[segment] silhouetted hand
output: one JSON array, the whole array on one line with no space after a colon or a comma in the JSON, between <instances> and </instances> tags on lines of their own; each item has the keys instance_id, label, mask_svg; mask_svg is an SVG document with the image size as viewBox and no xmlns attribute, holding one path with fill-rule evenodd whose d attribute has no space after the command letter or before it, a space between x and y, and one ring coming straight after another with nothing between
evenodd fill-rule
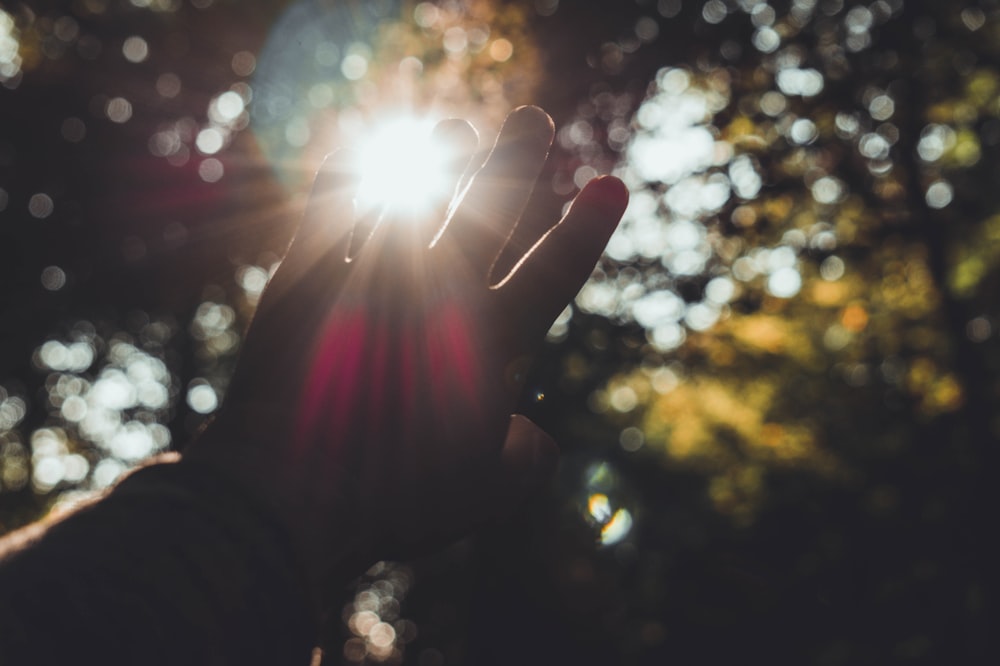
<instances>
[{"instance_id":1,"label":"silhouetted hand","mask_svg":"<svg viewBox=\"0 0 1000 666\"><path fill-rule=\"evenodd\" d=\"M536 107L521 107L508 117L486 162L470 180L463 175L477 146L476 132L464 121L444 121L435 131L434 139L451 147L453 158L447 166L457 196L422 214L391 204L380 210L358 210L354 203L357 186L353 155L342 151L329 157L315 180L305 219L285 259L267 287L250 330L221 414L187 455L228 468L254 490L290 528L312 584L320 586L345 563L402 555L459 535L506 504L515 503L554 470L557 450L551 439L524 417L511 417L530 360L551 323L589 275L626 205L627 193L619 179L595 178L581 191L562 222L519 218L547 155L554 131L550 117ZM508 275L491 275L493 264L518 223L517 239L538 240Z\"/></svg>"}]
</instances>

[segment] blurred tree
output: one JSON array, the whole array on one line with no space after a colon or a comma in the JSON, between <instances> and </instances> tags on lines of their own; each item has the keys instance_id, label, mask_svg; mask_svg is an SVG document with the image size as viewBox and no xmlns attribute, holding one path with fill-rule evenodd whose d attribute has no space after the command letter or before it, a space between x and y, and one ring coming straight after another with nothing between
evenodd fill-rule
<instances>
[{"instance_id":1,"label":"blurred tree","mask_svg":"<svg viewBox=\"0 0 1000 666\"><path fill-rule=\"evenodd\" d=\"M576 309L617 323L612 330L592 317L557 324L553 338L569 338L549 379L618 429L596 439L576 430L587 458L611 462L639 514L629 540L614 549L633 571L666 567L674 585L690 573L693 559L709 560L697 570L731 585L700 618L701 592L674 594L643 613L636 601L649 579L636 577L618 631L647 630L650 654L716 661L753 649L781 661L828 663L909 660L937 663L956 654L983 655L988 651L986 602L995 586L990 538L982 529L997 498L988 477L997 445L995 305L989 300L998 270L991 237L998 201L990 187L997 160L996 5L987 2L945 7L929 3L749 2L639 4L588 60L601 74L560 135L561 146L574 155L564 179L577 182L612 162L634 191L631 208L602 265L577 300ZM690 495L684 510L710 533L710 544L664 530L677 506L654 501L647 466L660 465L665 479L691 472L704 479L698 494L732 521L730 529L706 519ZM590 511L605 537L616 513ZM629 72L652 71L646 91L636 90ZM706 637L725 626L729 638L722 647ZM589 502L610 493L591 488Z\"/></svg>"}]
</instances>

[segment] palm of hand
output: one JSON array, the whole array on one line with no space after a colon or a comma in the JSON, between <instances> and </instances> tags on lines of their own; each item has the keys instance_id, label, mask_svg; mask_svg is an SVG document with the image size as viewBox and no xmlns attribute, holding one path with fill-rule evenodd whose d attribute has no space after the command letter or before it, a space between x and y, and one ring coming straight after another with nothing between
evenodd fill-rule
<instances>
[{"instance_id":1,"label":"palm of hand","mask_svg":"<svg viewBox=\"0 0 1000 666\"><path fill-rule=\"evenodd\" d=\"M228 441L243 440L238 453L223 441L213 444L217 454L234 456L248 477L288 511L324 515L351 508L353 525L365 532L368 544L406 548L431 534L450 535L478 520L501 491L503 462L539 453L519 451L530 428L515 422L521 438L506 436L525 361L539 345L550 323L587 277L622 212L627 196L619 180L599 178L582 191L565 219L552 229L542 221L518 219L546 156L553 130L547 114L528 106L510 115L488 160L472 180L443 231L444 208L404 227L399 214L383 218L370 235L352 212L356 184L346 172L347 155L331 156L316 181L302 228L262 299L219 421ZM491 267L517 223L519 244L539 242L500 284L491 284ZM451 140L460 154L471 155L476 135L468 124L452 122L439 126L440 140ZM453 173L458 181L467 159Z\"/></svg>"}]
</instances>

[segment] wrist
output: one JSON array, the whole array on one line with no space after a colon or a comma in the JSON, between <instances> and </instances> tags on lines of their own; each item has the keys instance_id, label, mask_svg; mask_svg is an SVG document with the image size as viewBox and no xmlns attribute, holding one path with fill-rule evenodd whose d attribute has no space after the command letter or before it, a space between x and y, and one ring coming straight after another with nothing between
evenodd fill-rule
<instances>
[{"instance_id":1,"label":"wrist","mask_svg":"<svg viewBox=\"0 0 1000 666\"><path fill-rule=\"evenodd\" d=\"M185 452L182 463L207 467L236 487L252 505L251 509L264 515L286 536L304 587L317 615L326 610L332 595L369 565L372 551L360 520L351 516L347 509L353 505L333 484L303 477L321 472L308 466L290 465L287 461L275 460L275 445L249 433L243 427L233 428L229 419L221 418L211 423Z\"/></svg>"}]
</instances>

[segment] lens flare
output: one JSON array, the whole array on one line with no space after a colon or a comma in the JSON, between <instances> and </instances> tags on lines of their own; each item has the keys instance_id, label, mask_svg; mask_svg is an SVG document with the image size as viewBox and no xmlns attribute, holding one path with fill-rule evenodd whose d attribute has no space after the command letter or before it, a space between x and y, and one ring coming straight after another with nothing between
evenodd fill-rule
<instances>
[{"instance_id":1,"label":"lens flare","mask_svg":"<svg viewBox=\"0 0 1000 666\"><path fill-rule=\"evenodd\" d=\"M448 194L449 186L446 169L450 156L446 147L431 140L433 121L411 117L400 117L376 127L361 145L360 153L358 203L362 209L389 206L397 211L410 213L427 211L444 199Z\"/></svg>"}]
</instances>

